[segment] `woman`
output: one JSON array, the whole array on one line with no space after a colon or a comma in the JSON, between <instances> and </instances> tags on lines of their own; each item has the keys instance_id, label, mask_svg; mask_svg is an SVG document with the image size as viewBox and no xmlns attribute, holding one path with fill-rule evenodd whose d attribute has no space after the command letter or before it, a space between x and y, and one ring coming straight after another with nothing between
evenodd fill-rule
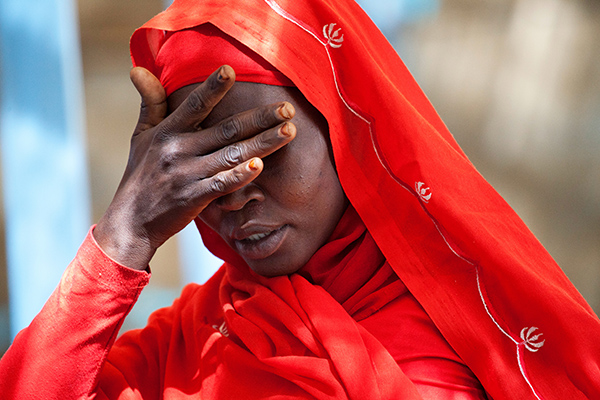
<instances>
[{"instance_id":1,"label":"woman","mask_svg":"<svg viewBox=\"0 0 600 400\"><path fill-rule=\"evenodd\" d=\"M568 399L600 398L599 320L530 232L471 165L393 50L356 4L350 1L288 1L256 0L200 3L181 0L137 31L130 42L135 66L131 76L144 101L125 175L110 208L83 245L45 309L17 339L2 361L2 392L11 397L72 398L421 398ZM207 247L227 262L205 286L188 285L172 307L155 312L144 330L127 333L112 347L119 325L149 277L144 270L157 247L199 214L197 222Z\"/></svg>"}]
</instances>

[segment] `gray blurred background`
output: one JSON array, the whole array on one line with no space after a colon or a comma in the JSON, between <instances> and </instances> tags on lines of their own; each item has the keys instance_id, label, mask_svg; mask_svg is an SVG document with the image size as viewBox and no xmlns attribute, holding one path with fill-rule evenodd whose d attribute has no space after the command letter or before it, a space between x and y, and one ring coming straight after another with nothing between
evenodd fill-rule
<instances>
[{"instance_id":1,"label":"gray blurred background","mask_svg":"<svg viewBox=\"0 0 600 400\"><path fill-rule=\"evenodd\" d=\"M410 10L394 10L398 17L384 7L364 5L374 18L387 15L380 25L463 148L481 172L517 211L596 311L600 309L600 141L600 3L590 0L430 0L427 7ZM110 202L126 163L130 135L137 118L139 99L128 78L130 66L128 40L134 29L162 10L164 5L161 0L87 0L78 2L85 93L88 160L93 222L98 220ZM170 303L185 282L179 269L178 240L170 240L158 253L151 264L154 276L124 328L142 326L150 310ZM4 231L0 232L0 355L9 344L6 257L4 250ZM393 1L379 3L393 8Z\"/></svg>"}]
</instances>

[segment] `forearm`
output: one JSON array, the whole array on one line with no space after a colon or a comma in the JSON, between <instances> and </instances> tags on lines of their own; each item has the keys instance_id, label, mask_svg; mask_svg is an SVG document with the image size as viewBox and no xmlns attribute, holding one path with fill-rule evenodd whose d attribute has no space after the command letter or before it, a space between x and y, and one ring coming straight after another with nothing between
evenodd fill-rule
<instances>
[{"instance_id":1,"label":"forearm","mask_svg":"<svg viewBox=\"0 0 600 400\"><path fill-rule=\"evenodd\" d=\"M104 254L89 233L77 255L65 272L58 286L42 310L32 322L30 326L19 333L11 347L0 361L0 393L2 398L54 399L77 398L86 398L93 390L103 363L115 339L123 320L137 299L142 289L148 282L149 274L144 271L138 271L119 265Z\"/></svg>"}]
</instances>

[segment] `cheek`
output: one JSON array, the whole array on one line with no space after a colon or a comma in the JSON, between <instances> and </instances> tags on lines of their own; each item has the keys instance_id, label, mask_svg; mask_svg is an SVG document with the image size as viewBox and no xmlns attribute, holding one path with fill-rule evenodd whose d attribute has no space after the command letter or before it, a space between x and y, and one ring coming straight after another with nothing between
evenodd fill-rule
<instances>
[{"instance_id":1,"label":"cheek","mask_svg":"<svg viewBox=\"0 0 600 400\"><path fill-rule=\"evenodd\" d=\"M318 207L318 203L317 199L322 191L327 189L323 187L322 170L326 166L320 163L309 164L303 163L288 163L285 172L277 175L279 176L275 179L278 183L272 187L275 189L274 194L282 204L286 204L288 208L300 210L312 209Z\"/></svg>"},{"instance_id":2,"label":"cheek","mask_svg":"<svg viewBox=\"0 0 600 400\"><path fill-rule=\"evenodd\" d=\"M214 202L211 202L198 216L202 222L203 222L212 229L218 232L219 230L219 226L221 217L219 209L216 206Z\"/></svg>"},{"instance_id":3,"label":"cheek","mask_svg":"<svg viewBox=\"0 0 600 400\"><path fill-rule=\"evenodd\" d=\"M339 181L337 174L332 165L328 173L323 175L329 175L322 178L322 186L320 189L320 195L324 204L323 208L327 214L332 216L335 220L336 216L341 216L347 205L347 199Z\"/></svg>"},{"instance_id":4,"label":"cheek","mask_svg":"<svg viewBox=\"0 0 600 400\"><path fill-rule=\"evenodd\" d=\"M346 197L342 189L336 172L328 158L313 171L310 177L306 176L302 179L303 183L302 188L298 193L298 197L304 204L304 208L309 216L307 222L314 226L324 225L326 231L329 225L336 224L346 207Z\"/></svg>"}]
</instances>

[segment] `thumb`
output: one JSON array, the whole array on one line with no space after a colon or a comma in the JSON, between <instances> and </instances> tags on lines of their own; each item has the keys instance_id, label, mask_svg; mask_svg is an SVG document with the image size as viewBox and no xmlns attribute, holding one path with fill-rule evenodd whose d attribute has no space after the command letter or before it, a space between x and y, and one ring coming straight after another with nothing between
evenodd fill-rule
<instances>
[{"instance_id":1,"label":"thumb","mask_svg":"<svg viewBox=\"0 0 600 400\"><path fill-rule=\"evenodd\" d=\"M167 111L167 99L165 91L160 82L151 72L144 68L140 67L134 67L130 72L130 79L141 97L141 104L138 122L134 131L134 135L153 127L157 125L166 117Z\"/></svg>"}]
</instances>

